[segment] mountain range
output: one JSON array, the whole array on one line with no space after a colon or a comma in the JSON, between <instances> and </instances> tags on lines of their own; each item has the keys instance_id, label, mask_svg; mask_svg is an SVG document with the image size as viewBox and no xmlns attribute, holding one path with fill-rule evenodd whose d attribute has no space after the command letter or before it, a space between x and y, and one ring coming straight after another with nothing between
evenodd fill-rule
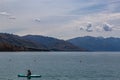
<instances>
[{"instance_id":1,"label":"mountain range","mask_svg":"<svg viewBox=\"0 0 120 80\"><path fill-rule=\"evenodd\" d=\"M108 37L110 38L96 37L87 36L83 37L79 37L68 40L66 41L70 42L76 46L84 48L88 50L89 51L120 51L120 38Z\"/></svg>"},{"instance_id":2,"label":"mountain range","mask_svg":"<svg viewBox=\"0 0 120 80\"><path fill-rule=\"evenodd\" d=\"M78 37L71 39L67 40L63 40L51 37L44 36L38 35L30 35L20 36L12 34L6 33L0 33L0 51L120 51L120 38L108 37L110 38L96 37L87 36L83 37Z\"/></svg>"},{"instance_id":3,"label":"mountain range","mask_svg":"<svg viewBox=\"0 0 120 80\"><path fill-rule=\"evenodd\" d=\"M5 33L0 33L0 51L81 51L85 50L81 48L73 45L72 43L62 40L50 37L48 37L37 35L31 35L21 36Z\"/></svg>"},{"instance_id":4,"label":"mountain range","mask_svg":"<svg viewBox=\"0 0 120 80\"><path fill-rule=\"evenodd\" d=\"M78 47L69 42L68 42L64 40L56 39L57 38L48 37L37 35L28 35L21 37L26 40L28 40L36 44L41 45L45 48L52 51L84 51L84 49L80 47Z\"/></svg>"}]
</instances>

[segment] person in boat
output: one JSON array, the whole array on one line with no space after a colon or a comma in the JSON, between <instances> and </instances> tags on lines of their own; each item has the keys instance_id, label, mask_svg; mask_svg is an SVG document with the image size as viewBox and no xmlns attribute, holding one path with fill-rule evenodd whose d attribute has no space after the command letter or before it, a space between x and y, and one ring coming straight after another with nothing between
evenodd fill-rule
<instances>
[{"instance_id":1,"label":"person in boat","mask_svg":"<svg viewBox=\"0 0 120 80\"><path fill-rule=\"evenodd\" d=\"M31 71L29 69L27 72L27 78L30 79L31 79L30 75L31 77Z\"/></svg>"}]
</instances>

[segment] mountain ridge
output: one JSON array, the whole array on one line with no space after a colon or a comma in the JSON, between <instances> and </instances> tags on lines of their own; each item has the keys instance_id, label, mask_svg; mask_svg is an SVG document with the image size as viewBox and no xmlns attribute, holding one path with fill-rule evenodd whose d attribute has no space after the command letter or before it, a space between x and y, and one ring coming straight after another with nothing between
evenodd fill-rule
<instances>
[{"instance_id":1,"label":"mountain ridge","mask_svg":"<svg viewBox=\"0 0 120 80\"><path fill-rule=\"evenodd\" d=\"M84 36L86 37L78 37L71 39L70 39L66 41L70 42L75 45L79 47L79 46L84 48L90 51L120 51L120 38L108 37L110 38L98 37Z\"/></svg>"},{"instance_id":2,"label":"mountain ridge","mask_svg":"<svg viewBox=\"0 0 120 80\"><path fill-rule=\"evenodd\" d=\"M74 46L73 44L63 40L55 39L57 38L48 37L37 35L37 36L35 35L29 35L29 40L28 38L28 35L24 36L20 36L12 34L6 33L0 33L0 51L84 51L84 49ZM43 38L43 42L42 40ZM31 36L31 39L30 37Z\"/></svg>"},{"instance_id":3,"label":"mountain ridge","mask_svg":"<svg viewBox=\"0 0 120 80\"><path fill-rule=\"evenodd\" d=\"M90 36L80 37L73 38L68 40L64 40L51 37L39 35L28 35L22 36L6 33L0 33L0 51L120 51L120 38L111 37L107 38L101 37L94 37Z\"/></svg>"},{"instance_id":4,"label":"mountain ridge","mask_svg":"<svg viewBox=\"0 0 120 80\"><path fill-rule=\"evenodd\" d=\"M55 38L46 36L34 35L27 35L22 37L25 38L23 39L29 40L35 43L44 45L45 47L46 45L46 49L47 48L54 51L54 50L57 51L55 50L62 51L83 51L84 49L74 46L72 43L67 42L67 41Z\"/></svg>"}]
</instances>

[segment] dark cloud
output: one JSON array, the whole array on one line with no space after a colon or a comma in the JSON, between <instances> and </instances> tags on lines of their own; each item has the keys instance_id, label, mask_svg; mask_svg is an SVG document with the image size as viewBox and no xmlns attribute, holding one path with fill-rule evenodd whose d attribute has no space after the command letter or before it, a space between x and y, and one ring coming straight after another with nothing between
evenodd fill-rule
<instances>
[{"instance_id":1,"label":"dark cloud","mask_svg":"<svg viewBox=\"0 0 120 80\"><path fill-rule=\"evenodd\" d=\"M8 18L11 19L13 20L16 19L16 18L12 16Z\"/></svg>"},{"instance_id":2,"label":"dark cloud","mask_svg":"<svg viewBox=\"0 0 120 80\"><path fill-rule=\"evenodd\" d=\"M85 29L81 27L80 30L81 31L83 31Z\"/></svg>"},{"instance_id":3,"label":"dark cloud","mask_svg":"<svg viewBox=\"0 0 120 80\"><path fill-rule=\"evenodd\" d=\"M42 21L38 18L39 19L35 19L36 22L40 22Z\"/></svg>"},{"instance_id":4,"label":"dark cloud","mask_svg":"<svg viewBox=\"0 0 120 80\"><path fill-rule=\"evenodd\" d=\"M82 27L80 27L80 31L92 32L93 31L92 26L91 22L90 24L89 22L86 26Z\"/></svg>"},{"instance_id":5,"label":"dark cloud","mask_svg":"<svg viewBox=\"0 0 120 80\"><path fill-rule=\"evenodd\" d=\"M104 25L103 23L103 30L106 31L112 31L112 26L109 24L105 23Z\"/></svg>"},{"instance_id":6,"label":"dark cloud","mask_svg":"<svg viewBox=\"0 0 120 80\"><path fill-rule=\"evenodd\" d=\"M90 23L88 23L86 27L86 31L88 32L92 32L94 30L90 29L92 28L92 24Z\"/></svg>"}]
</instances>

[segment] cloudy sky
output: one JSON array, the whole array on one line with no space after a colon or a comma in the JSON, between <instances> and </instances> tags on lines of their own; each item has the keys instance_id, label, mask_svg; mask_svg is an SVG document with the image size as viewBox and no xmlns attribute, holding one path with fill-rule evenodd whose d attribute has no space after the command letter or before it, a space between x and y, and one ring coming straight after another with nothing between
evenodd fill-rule
<instances>
[{"instance_id":1,"label":"cloudy sky","mask_svg":"<svg viewBox=\"0 0 120 80\"><path fill-rule=\"evenodd\" d=\"M4 32L16 34L21 35L33 34L38 35L42 35L49 36L62 39L68 39L76 37L85 36L94 36L113 37L120 37L120 0L0 0L0 32Z\"/></svg>"}]
</instances>

